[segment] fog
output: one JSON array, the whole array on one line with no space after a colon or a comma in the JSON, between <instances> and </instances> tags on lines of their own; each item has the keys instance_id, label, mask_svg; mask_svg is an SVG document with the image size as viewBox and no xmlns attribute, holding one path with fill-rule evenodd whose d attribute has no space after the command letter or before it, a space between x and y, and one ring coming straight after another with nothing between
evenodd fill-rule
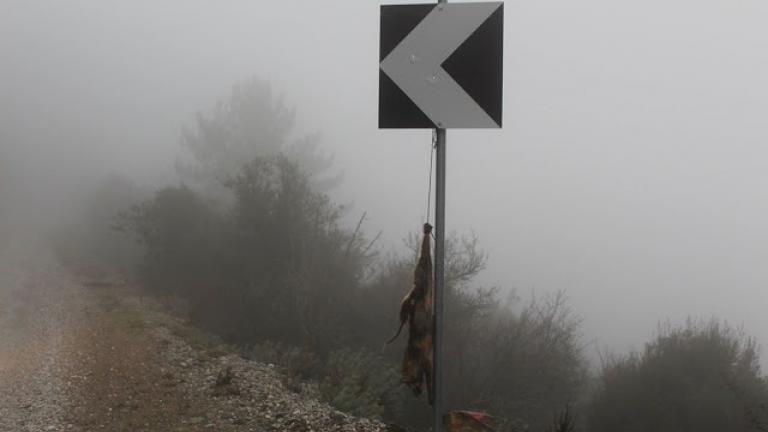
<instances>
[{"instance_id":1,"label":"fog","mask_svg":"<svg viewBox=\"0 0 768 432\"><path fill-rule=\"evenodd\" d=\"M475 231L490 258L481 282L525 295L566 290L574 311L581 316L588 354L641 348L661 321L683 322L687 316L724 318L768 344L768 288L768 193L765 120L768 115L768 4L759 0L550 1L505 2L504 127L501 131L450 130L448 134L448 231ZM0 4L0 215L5 233L36 222L53 222L74 206L74 193L113 172L150 187L174 182L181 130L227 95L234 83L255 76L268 80L297 114L297 135L320 131L323 148L335 155L335 167L344 173L344 182L331 192L335 199L352 205L345 217L350 225L368 211L367 232L383 231L382 250L403 251L402 238L419 228L425 217L430 131L377 130L378 2L353 0L319 1L4 1Z\"/></svg>"}]
</instances>

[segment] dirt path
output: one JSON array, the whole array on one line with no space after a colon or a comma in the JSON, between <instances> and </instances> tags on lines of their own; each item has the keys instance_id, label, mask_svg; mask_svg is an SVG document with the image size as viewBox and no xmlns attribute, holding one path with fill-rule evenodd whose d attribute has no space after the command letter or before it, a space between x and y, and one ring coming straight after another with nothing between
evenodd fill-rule
<instances>
[{"instance_id":1,"label":"dirt path","mask_svg":"<svg viewBox=\"0 0 768 432\"><path fill-rule=\"evenodd\" d=\"M382 424L341 413L311 398L289 391L273 367L246 360L221 348L205 344L196 331L181 320L170 316L154 301L137 295L135 291L114 281L73 275L50 258L0 267L0 431L374 431L387 430Z\"/></svg>"},{"instance_id":2,"label":"dirt path","mask_svg":"<svg viewBox=\"0 0 768 432\"><path fill-rule=\"evenodd\" d=\"M47 431L60 430L69 407L67 395L71 383L66 378L65 364L61 361L66 327L70 322L62 302L69 290L64 284L50 291L41 288L51 280L57 278L56 268L42 263L48 260L36 262L18 258L12 261L5 260L0 268L0 431Z\"/></svg>"}]
</instances>

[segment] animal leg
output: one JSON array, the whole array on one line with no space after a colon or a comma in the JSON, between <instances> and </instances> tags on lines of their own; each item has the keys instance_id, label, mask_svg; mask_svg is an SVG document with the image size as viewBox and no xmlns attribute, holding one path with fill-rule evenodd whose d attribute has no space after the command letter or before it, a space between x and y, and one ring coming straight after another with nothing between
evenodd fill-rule
<instances>
[{"instance_id":1,"label":"animal leg","mask_svg":"<svg viewBox=\"0 0 768 432\"><path fill-rule=\"evenodd\" d=\"M410 343L406 351L405 358L403 363L402 376L402 382L409 386L416 396L420 395L422 391L422 371L420 357L418 352Z\"/></svg>"}]
</instances>

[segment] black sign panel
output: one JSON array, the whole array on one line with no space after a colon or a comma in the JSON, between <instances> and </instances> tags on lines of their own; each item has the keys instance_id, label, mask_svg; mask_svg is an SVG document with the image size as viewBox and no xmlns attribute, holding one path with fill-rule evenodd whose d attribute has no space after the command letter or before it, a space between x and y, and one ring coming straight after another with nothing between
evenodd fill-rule
<instances>
[{"instance_id":1,"label":"black sign panel","mask_svg":"<svg viewBox=\"0 0 768 432\"><path fill-rule=\"evenodd\" d=\"M502 124L503 50L503 2L469 3L386 5L381 7L379 103L379 128L500 128Z\"/></svg>"}]
</instances>

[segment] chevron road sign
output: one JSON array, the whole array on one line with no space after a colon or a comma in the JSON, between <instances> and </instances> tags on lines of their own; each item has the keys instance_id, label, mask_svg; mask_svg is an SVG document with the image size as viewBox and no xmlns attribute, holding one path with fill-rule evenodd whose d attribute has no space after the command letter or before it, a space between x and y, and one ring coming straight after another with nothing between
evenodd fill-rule
<instances>
[{"instance_id":1,"label":"chevron road sign","mask_svg":"<svg viewBox=\"0 0 768 432\"><path fill-rule=\"evenodd\" d=\"M381 6L379 105L379 128L500 128L502 124L503 38L503 2L480 2L476 3L455 3L388 5Z\"/></svg>"}]
</instances>

